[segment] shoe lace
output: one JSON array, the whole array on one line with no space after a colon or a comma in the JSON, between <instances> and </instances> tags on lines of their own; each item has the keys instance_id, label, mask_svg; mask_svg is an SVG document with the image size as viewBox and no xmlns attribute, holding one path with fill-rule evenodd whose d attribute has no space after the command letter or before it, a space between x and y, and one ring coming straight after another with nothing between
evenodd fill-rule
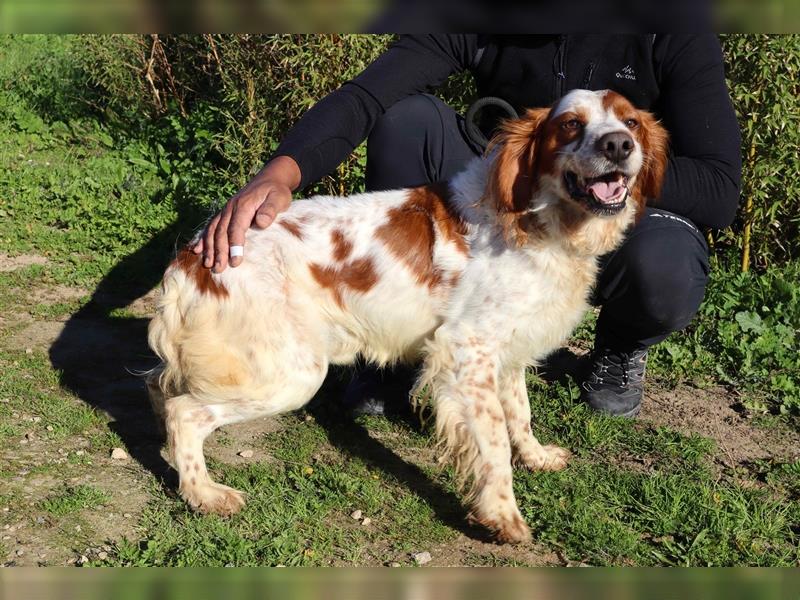
<instances>
[{"instance_id":1,"label":"shoe lace","mask_svg":"<svg viewBox=\"0 0 800 600\"><path fill-rule=\"evenodd\" d=\"M636 350L628 352L605 349L595 353L591 375L594 383L607 384L621 387L625 387L630 383L637 384L641 383L644 377L647 355L647 350Z\"/></svg>"}]
</instances>

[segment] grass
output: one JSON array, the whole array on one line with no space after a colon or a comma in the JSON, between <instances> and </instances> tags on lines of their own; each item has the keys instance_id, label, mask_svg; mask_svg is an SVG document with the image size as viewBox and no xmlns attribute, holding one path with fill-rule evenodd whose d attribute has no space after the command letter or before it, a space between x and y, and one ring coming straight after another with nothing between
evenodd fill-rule
<instances>
[{"instance_id":1,"label":"grass","mask_svg":"<svg viewBox=\"0 0 800 600\"><path fill-rule=\"evenodd\" d=\"M44 500L41 504L41 508L51 515L58 517L68 515L83 510L95 509L105 505L110 501L110 494L87 485L80 485L73 487L67 487L58 493L51 496Z\"/></svg>"},{"instance_id":2,"label":"grass","mask_svg":"<svg viewBox=\"0 0 800 600\"><path fill-rule=\"evenodd\" d=\"M149 566L218 565L314 565L411 564L411 553L428 550L445 563L449 547L453 561L476 565L524 565L533 560L523 551L498 553L495 547L478 545L462 552L463 535L472 536L449 469L438 469L430 430L405 420L363 417L354 422L337 413L332 391L306 413L283 417L275 430L247 442L265 459L226 462L219 456L235 454L242 441L235 427L215 433L209 459L215 479L248 492L248 505L230 520L194 514L175 495L170 476L157 470L158 460L136 446L152 444L146 420L134 434L98 411L53 366L46 345L22 338L28 325L88 318L98 328L141 321L127 305L104 306L101 298L130 289L143 293L154 286L176 240L187 236L198 223L204 207L223 190L202 158L188 169L188 151L163 139L173 135L187 146L196 141L189 125L172 120L163 133L123 131L65 94L45 97L30 74L34 60L48 82L80 77L70 69L69 38L0 38L0 83L9 94L0 95L0 163L11 166L0 173L0 240L6 254L44 257L47 261L0 273L0 467L11 512L0 514L2 525L32 520L41 510L56 523L51 541L69 552L82 552L64 534L79 519L88 545L110 544L113 549L101 564ZM528 552L557 553L570 561L601 565L798 565L800 506L800 462L788 456L727 467L721 466L720 450L711 439L670 428L597 416L579 402L576 381L546 384L531 374L528 384L537 438L572 449L575 461L563 473L516 473L515 494L539 545ZM797 263L757 276L715 272L703 310L686 334L672 338L651 353L651 381L675 388L729 386L745 396L739 408L770 433L797 426L795 403L798 317ZM51 301L48 293L59 285L87 291L85 295ZM575 336L585 348L592 340L594 315L589 315ZM113 464L107 454L114 447L126 447L136 460ZM129 508L126 495L143 494L143 507ZM356 508L373 521L367 527L349 516ZM110 516L133 511L133 528ZM111 380L128 376L121 372L97 376ZM0 551L14 552L13 541L5 541ZM29 301L31 290L40 291L40 301ZM90 528L90 518L107 524Z\"/></svg>"},{"instance_id":3,"label":"grass","mask_svg":"<svg viewBox=\"0 0 800 600\"><path fill-rule=\"evenodd\" d=\"M377 540L388 540L387 554L404 562L411 551L453 538L453 531L439 522L426 502L393 477L359 458L342 456L329 447L327 430L314 422L287 417L285 429L262 440L274 460L242 466L212 464L220 480L247 493L248 503L243 512L228 520L212 516L200 516L187 511L183 502L167 499L162 495L150 504L143 517L144 526L152 534L140 542L124 541L117 546L117 565L286 565L362 564L374 560L367 549ZM373 521L365 527L348 515L355 510L360 510Z\"/></svg>"}]
</instances>

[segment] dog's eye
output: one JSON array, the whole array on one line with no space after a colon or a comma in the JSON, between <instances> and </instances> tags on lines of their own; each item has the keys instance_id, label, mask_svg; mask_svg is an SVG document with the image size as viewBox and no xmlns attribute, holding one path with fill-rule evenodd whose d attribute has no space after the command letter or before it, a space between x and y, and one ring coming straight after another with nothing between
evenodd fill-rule
<instances>
[{"instance_id":1,"label":"dog's eye","mask_svg":"<svg viewBox=\"0 0 800 600\"><path fill-rule=\"evenodd\" d=\"M626 119L624 123L626 127L632 130L636 129L639 125L638 121L635 119Z\"/></svg>"},{"instance_id":2,"label":"dog's eye","mask_svg":"<svg viewBox=\"0 0 800 600\"><path fill-rule=\"evenodd\" d=\"M579 129L583 127L583 123L577 119L571 119L562 123L562 128L566 130L573 131Z\"/></svg>"}]
</instances>

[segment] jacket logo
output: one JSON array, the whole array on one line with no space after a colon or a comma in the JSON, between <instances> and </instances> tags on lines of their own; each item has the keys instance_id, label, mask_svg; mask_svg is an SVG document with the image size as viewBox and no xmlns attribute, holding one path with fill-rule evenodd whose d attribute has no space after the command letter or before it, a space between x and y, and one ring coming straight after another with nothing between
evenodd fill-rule
<instances>
[{"instance_id":1,"label":"jacket logo","mask_svg":"<svg viewBox=\"0 0 800 600\"><path fill-rule=\"evenodd\" d=\"M627 65L615 74L617 78L626 79L636 81L635 71L629 66L631 65Z\"/></svg>"}]
</instances>

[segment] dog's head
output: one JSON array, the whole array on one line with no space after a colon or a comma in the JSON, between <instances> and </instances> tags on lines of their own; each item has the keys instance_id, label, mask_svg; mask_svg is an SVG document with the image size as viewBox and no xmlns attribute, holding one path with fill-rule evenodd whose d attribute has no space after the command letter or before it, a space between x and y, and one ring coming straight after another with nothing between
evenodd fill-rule
<instances>
[{"instance_id":1,"label":"dog's head","mask_svg":"<svg viewBox=\"0 0 800 600\"><path fill-rule=\"evenodd\" d=\"M658 198L667 161L667 133L650 113L638 109L622 96L610 90L597 91L575 90L566 95L551 108L528 110L522 118L506 121L493 141L489 151L495 153L487 190L500 213L521 213L542 208L546 205L563 202L589 216L607 217L617 215L632 203L631 207L636 213L648 199Z\"/></svg>"}]
</instances>

